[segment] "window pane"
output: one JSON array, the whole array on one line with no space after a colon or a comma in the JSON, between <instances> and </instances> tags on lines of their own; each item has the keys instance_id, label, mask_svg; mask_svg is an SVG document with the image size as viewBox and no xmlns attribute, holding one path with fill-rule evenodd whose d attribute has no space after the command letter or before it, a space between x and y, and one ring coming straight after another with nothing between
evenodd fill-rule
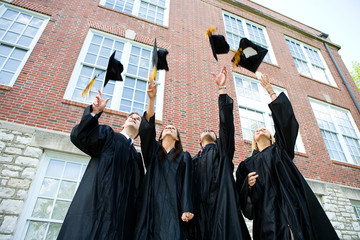
<instances>
[{"instance_id":1,"label":"window pane","mask_svg":"<svg viewBox=\"0 0 360 240\"><path fill-rule=\"evenodd\" d=\"M10 31L21 34L25 28L27 26L24 24L16 23L16 22L10 27Z\"/></svg>"},{"instance_id":2,"label":"window pane","mask_svg":"<svg viewBox=\"0 0 360 240\"><path fill-rule=\"evenodd\" d=\"M38 198L35 205L32 215L32 217L43 218L47 219L48 218L50 217L51 209L52 211L53 200L51 199Z\"/></svg>"},{"instance_id":3,"label":"window pane","mask_svg":"<svg viewBox=\"0 0 360 240\"><path fill-rule=\"evenodd\" d=\"M322 135L328 151L331 159L340 161L347 162L341 146L337 136L335 133L328 132L324 130L321 130Z\"/></svg>"},{"instance_id":4,"label":"window pane","mask_svg":"<svg viewBox=\"0 0 360 240\"><path fill-rule=\"evenodd\" d=\"M69 207L71 203L71 201L65 201L57 200L55 204L54 210L52 215L52 219L59 220L64 220L65 217Z\"/></svg>"},{"instance_id":5,"label":"window pane","mask_svg":"<svg viewBox=\"0 0 360 240\"><path fill-rule=\"evenodd\" d=\"M59 198L68 199L72 199L75 193L76 189L76 182L66 181L62 181L60 187L58 196Z\"/></svg>"},{"instance_id":6,"label":"window pane","mask_svg":"<svg viewBox=\"0 0 360 240\"><path fill-rule=\"evenodd\" d=\"M61 177L64 165L64 162L62 161L54 160L50 160L45 176L59 178Z\"/></svg>"},{"instance_id":7,"label":"window pane","mask_svg":"<svg viewBox=\"0 0 360 240\"><path fill-rule=\"evenodd\" d=\"M58 189L59 184L59 180L48 178L44 178L40 191L39 195L41 196L48 197L55 197Z\"/></svg>"},{"instance_id":8,"label":"window pane","mask_svg":"<svg viewBox=\"0 0 360 240\"><path fill-rule=\"evenodd\" d=\"M36 240L43 239L47 227L47 223L38 222L30 221L29 224L25 238L25 240Z\"/></svg>"},{"instance_id":9,"label":"window pane","mask_svg":"<svg viewBox=\"0 0 360 240\"><path fill-rule=\"evenodd\" d=\"M252 137L256 129L260 127L265 127L265 122L263 118L263 113L248 109L244 108L239 108L241 125L242 126L243 138L247 140L252 141Z\"/></svg>"},{"instance_id":10,"label":"window pane","mask_svg":"<svg viewBox=\"0 0 360 240\"><path fill-rule=\"evenodd\" d=\"M20 66L21 61L12 59L8 59L8 60L5 64L3 68L4 69L12 72L16 72L16 69L17 71L19 64Z\"/></svg>"},{"instance_id":11,"label":"window pane","mask_svg":"<svg viewBox=\"0 0 360 240\"><path fill-rule=\"evenodd\" d=\"M81 168L81 164L71 163L67 163L66 166L64 174L64 178L73 180L77 180L79 176Z\"/></svg>"},{"instance_id":12,"label":"window pane","mask_svg":"<svg viewBox=\"0 0 360 240\"><path fill-rule=\"evenodd\" d=\"M0 74L0 84L4 84L5 85L9 84L11 80L14 75L14 73L3 71L1 71Z\"/></svg>"},{"instance_id":13,"label":"window pane","mask_svg":"<svg viewBox=\"0 0 360 240\"><path fill-rule=\"evenodd\" d=\"M61 226L61 224L53 223L52 222L49 226L49 228L45 239L48 240L56 240L60 230Z\"/></svg>"}]
</instances>

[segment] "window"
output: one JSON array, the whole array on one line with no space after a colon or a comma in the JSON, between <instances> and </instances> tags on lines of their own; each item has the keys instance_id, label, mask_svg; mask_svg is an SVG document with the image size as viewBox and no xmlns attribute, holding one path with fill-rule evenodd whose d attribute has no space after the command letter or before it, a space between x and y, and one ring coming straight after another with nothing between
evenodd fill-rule
<instances>
[{"instance_id":1,"label":"window","mask_svg":"<svg viewBox=\"0 0 360 240\"><path fill-rule=\"evenodd\" d=\"M0 84L10 86L12 86L39 38L43 31L48 21L48 17L28 11L6 4L0 3Z\"/></svg>"},{"instance_id":2,"label":"window","mask_svg":"<svg viewBox=\"0 0 360 240\"><path fill-rule=\"evenodd\" d=\"M331 75L327 67L326 66L325 62L320 53L320 51L312 47L306 45L302 43L286 37L286 41L288 45L289 49L299 73L305 76L307 76L320 81L331 85L336 86L336 84Z\"/></svg>"},{"instance_id":3,"label":"window","mask_svg":"<svg viewBox=\"0 0 360 240\"><path fill-rule=\"evenodd\" d=\"M104 99L108 98L112 99L107 103L107 108L128 113L133 112L137 112L141 114L147 109L148 97L146 92L148 83L148 77L152 68L151 64L152 54L152 46L145 45L137 43L118 37L95 30L90 30L82 49L79 58L65 94L65 99L91 104L94 98L97 94L97 90L100 89L103 95ZM116 50L115 58L121 61L124 67L122 75L124 81L109 81L104 89L103 84L109 56ZM162 119L162 112L163 84L165 76L164 70L158 72L158 81L159 83L155 105L156 119ZM96 74L100 74L92 87L91 94L88 98L81 98L81 92Z\"/></svg>"},{"instance_id":4,"label":"window","mask_svg":"<svg viewBox=\"0 0 360 240\"><path fill-rule=\"evenodd\" d=\"M351 203L354 209L355 215L359 224L360 224L360 202L356 201L351 201Z\"/></svg>"},{"instance_id":5,"label":"window","mask_svg":"<svg viewBox=\"0 0 360 240\"><path fill-rule=\"evenodd\" d=\"M130 14L140 17L159 24L167 26L168 25L169 5L169 0L100 0L100 4L113 9Z\"/></svg>"},{"instance_id":6,"label":"window","mask_svg":"<svg viewBox=\"0 0 360 240\"><path fill-rule=\"evenodd\" d=\"M259 81L238 74L234 74L234 79L236 88L237 100L239 106L239 110L242 132L244 140L252 141L252 137L256 129L260 127L265 127L271 131L274 134L275 131L270 109L268 105L271 101L270 97L264 88L261 86ZM306 153L299 133L296 141L295 150L297 152L301 152ZM273 87L274 91L278 95L282 92L286 93L283 88Z\"/></svg>"},{"instance_id":7,"label":"window","mask_svg":"<svg viewBox=\"0 0 360 240\"><path fill-rule=\"evenodd\" d=\"M334 160L351 163L355 164L360 165L360 135L358 130L353 120L349 111L315 100L310 99L310 102L318 124L329 154L331 159Z\"/></svg>"},{"instance_id":8,"label":"window","mask_svg":"<svg viewBox=\"0 0 360 240\"><path fill-rule=\"evenodd\" d=\"M65 154L45 153L38 170L38 172L29 192L29 196L24 209L23 214L20 219L19 226L14 239L56 239L68 209L84 173L88 162L88 158L76 157Z\"/></svg>"},{"instance_id":9,"label":"window","mask_svg":"<svg viewBox=\"0 0 360 240\"><path fill-rule=\"evenodd\" d=\"M240 40L245 37L247 38L256 44L261 46L269 50L267 54L263 60L277 65L274 53L273 53L269 38L268 37L265 28L261 26L231 14L224 12L223 16L225 24L226 37L231 49L233 50L237 50L239 46Z\"/></svg>"}]
</instances>

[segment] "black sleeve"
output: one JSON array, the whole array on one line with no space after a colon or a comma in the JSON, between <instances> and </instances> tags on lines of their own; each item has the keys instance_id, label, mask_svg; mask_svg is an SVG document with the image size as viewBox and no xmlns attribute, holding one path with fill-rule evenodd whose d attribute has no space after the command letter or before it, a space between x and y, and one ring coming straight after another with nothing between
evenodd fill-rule
<instances>
[{"instance_id":1,"label":"black sleeve","mask_svg":"<svg viewBox=\"0 0 360 240\"><path fill-rule=\"evenodd\" d=\"M141 149L144 160L145 166L147 168L156 156L158 149L158 142L156 141L155 120L155 115L150 118L148 122L146 119L146 113L145 111L141 121L139 129L139 133L141 142Z\"/></svg>"},{"instance_id":2,"label":"black sleeve","mask_svg":"<svg viewBox=\"0 0 360 240\"><path fill-rule=\"evenodd\" d=\"M245 217L251 220L253 219L253 207L251 194L251 190L249 189L248 180L248 172L244 163L245 162L241 162L236 172L236 185L238 193L239 193L240 205L241 210Z\"/></svg>"},{"instance_id":3,"label":"black sleeve","mask_svg":"<svg viewBox=\"0 0 360 240\"><path fill-rule=\"evenodd\" d=\"M228 156L229 160L232 161L234 154L235 149L234 134L234 128L233 105L233 99L226 94L223 94L219 95L218 103L219 107L219 117L220 121L219 128L219 135L221 150L224 154Z\"/></svg>"},{"instance_id":4,"label":"black sleeve","mask_svg":"<svg viewBox=\"0 0 360 240\"><path fill-rule=\"evenodd\" d=\"M182 189L181 206L182 213L187 212L189 212L194 213L193 204L193 162L189 153L188 152L184 152L184 157L183 161L185 165L185 171L183 177Z\"/></svg>"},{"instance_id":5,"label":"black sleeve","mask_svg":"<svg viewBox=\"0 0 360 240\"><path fill-rule=\"evenodd\" d=\"M276 143L280 146L285 149L291 159L295 158L294 157L294 149L298 132L299 126L294 114L293 109L289 100L285 94L281 93L274 101L269 104L269 108L271 109L274 123L275 131L275 137Z\"/></svg>"},{"instance_id":6,"label":"black sleeve","mask_svg":"<svg viewBox=\"0 0 360 240\"><path fill-rule=\"evenodd\" d=\"M76 146L81 150L92 157L99 153L103 151L103 148L106 141L112 138L114 134L112 129L107 126L99 126L98 120L101 114L101 113L95 115L94 117L90 114L92 110L92 106L90 104L85 110L80 123L73 128L70 136L72 143Z\"/></svg>"}]
</instances>

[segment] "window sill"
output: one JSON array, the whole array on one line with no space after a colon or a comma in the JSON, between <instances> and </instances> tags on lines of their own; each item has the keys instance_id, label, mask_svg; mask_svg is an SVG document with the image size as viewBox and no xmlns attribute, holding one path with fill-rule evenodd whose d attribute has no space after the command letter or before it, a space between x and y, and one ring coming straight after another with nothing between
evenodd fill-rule
<instances>
[{"instance_id":1,"label":"window sill","mask_svg":"<svg viewBox=\"0 0 360 240\"><path fill-rule=\"evenodd\" d=\"M168 26L163 25L159 24L156 23L140 17L117 10L104 6L99 4L98 7L111 11L122 14L123 15L130 17L135 18L137 19L148 23L165 29L168 29Z\"/></svg>"},{"instance_id":2,"label":"window sill","mask_svg":"<svg viewBox=\"0 0 360 240\"><path fill-rule=\"evenodd\" d=\"M86 103L82 103L71 100L66 99L62 99L62 103L65 104L76 106L78 106L82 108L85 108L90 105ZM127 117L129 113L127 113L116 110L105 108L104 112L107 113L114 115L122 116L123 117ZM161 125L163 125L163 121L161 120L155 120L155 123ZM140 112L139 114L142 116L142 115Z\"/></svg>"},{"instance_id":3,"label":"window sill","mask_svg":"<svg viewBox=\"0 0 360 240\"><path fill-rule=\"evenodd\" d=\"M10 86L4 85L0 84L0 89L3 90L9 91L13 88Z\"/></svg>"},{"instance_id":4,"label":"window sill","mask_svg":"<svg viewBox=\"0 0 360 240\"><path fill-rule=\"evenodd\" d=\"M327 83L325 83L310 77L299 73L300 76L312 81L314 81L314 82L322 84L326 86L331 87L335 89L340 90L338 87L331 85Z\"/></svg>"},{"instance_id":5,"label":"window sill","mask_svg":"<svg viewBox=\"0 0 360 240\"><path fill-rule=\"evenodd\" d=\"M358 165L353 164L351 163L347 163L335 160L331 160L332 163L338 165L348 167L359 169L360 169L360 166Z\"/></svg>"}]
</instances>

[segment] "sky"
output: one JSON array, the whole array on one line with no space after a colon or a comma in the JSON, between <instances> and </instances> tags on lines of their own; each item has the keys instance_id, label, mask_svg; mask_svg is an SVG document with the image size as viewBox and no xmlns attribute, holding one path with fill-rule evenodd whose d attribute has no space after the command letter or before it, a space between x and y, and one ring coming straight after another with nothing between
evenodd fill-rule
<instances>
[{"instance_id":1,"label":"sky","mask_svg":"<svg viewBox=\"0 0 360 240\"><path fill-rule=\"evenodd\" d=\"M327 34L333 43L342 46L338 53L341 55L342 59L349 71L352 71L352 61L360 62L360 0L278 0L250 0L293 19Z\"/></svg>"}]
</instances>

